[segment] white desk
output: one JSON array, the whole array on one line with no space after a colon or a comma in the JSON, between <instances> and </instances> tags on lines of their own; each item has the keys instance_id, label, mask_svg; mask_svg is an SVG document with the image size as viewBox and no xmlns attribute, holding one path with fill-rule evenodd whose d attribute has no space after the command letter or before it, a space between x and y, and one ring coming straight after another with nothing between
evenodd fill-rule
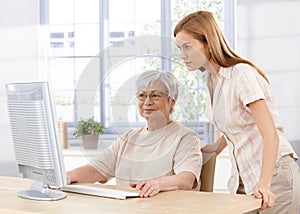
<instances>
[{"instance_id":1,"label":"white desk","mask_svg":"<svg viewBox=\"0 0 300 214\"><path fill-rule=\"evenodd\" d=\"M109 213L113 214L120 213L128 213L132 214L139 213L145 214L162 213L182 214L189 213L211 213L209 214L219 213L240 214L260 207L261 199L256 199L250 196L242 195L232 195L224 193L213 193L186 191L174 191L159 193L157 196L149 198L135 198L123 200L112 199L78 194L69 193L67 198L57 201L37 201L24 199L17 197L17 192L22 189L29 187L32 181L26 179L11 177L0 177L0 213L18 213L22 214L31 213L47 213L51 214L82 213L88 214L99 213Z\"/></svg>"}]
</instances>

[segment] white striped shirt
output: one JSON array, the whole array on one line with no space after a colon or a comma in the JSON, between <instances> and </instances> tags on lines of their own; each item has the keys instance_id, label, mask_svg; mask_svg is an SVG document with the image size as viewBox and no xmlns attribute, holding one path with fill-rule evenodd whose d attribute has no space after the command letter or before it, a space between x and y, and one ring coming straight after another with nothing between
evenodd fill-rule
<instances>
[{"instance_id":1,"label":"white striped shirt","mask_svg":"<svg viewBox=\"0 0 300 214\"><path fill-rule=\"evenodd\" d=\"M285 137L280 117L273 98L271 94L270 86L264 78L250 65L241 63L231 67L225 68L221 67L218 76L218 81L213 95L212 104L209 95L207 105L207 114L208 118L226 137L232 165L231 176L228 182L228 188L230 192L235 193L239 184L239 175L241 178L245 188L246 194L251 194L258 183L262 164L262 159L263 139L256 125L250 110L246 105L250 103L261 99L265 100L273 118L279 137L279 150L277 160L281 157L287 154L293 154L294 159L298 158L290 144ZM210 77L208 73L207 83ZM211 91L209 84L207 88Z\"/></svg>"}]
</instances>

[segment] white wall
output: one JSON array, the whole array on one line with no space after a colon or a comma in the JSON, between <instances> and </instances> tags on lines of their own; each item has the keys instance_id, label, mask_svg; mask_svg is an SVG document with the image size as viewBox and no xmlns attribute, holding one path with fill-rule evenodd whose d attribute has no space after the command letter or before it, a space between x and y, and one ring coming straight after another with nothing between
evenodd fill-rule
<instances>
[{"instance_id":1,"label":"white wall","mask_svg":"<svg viewBox=\"0 0 300 214\"><path fill-rule=\"evenodd\" d=\"M1 117L0 124L0 175L17 174L17 170L14 159L14 155L11 140L7 114L6 102L5 85L10 82L27 81L35 81L39 80L38 43L39 5L39 0L28 0L24 1L16 0L0 0L0 71L1 75L0 82L0 113Z\"/></svg>"}]
</instances>

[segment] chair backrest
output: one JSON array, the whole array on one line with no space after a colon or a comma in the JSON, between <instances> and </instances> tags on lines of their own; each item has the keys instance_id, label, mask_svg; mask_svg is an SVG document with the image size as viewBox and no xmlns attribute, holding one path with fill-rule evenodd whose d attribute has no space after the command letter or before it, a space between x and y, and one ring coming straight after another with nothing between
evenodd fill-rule
<instances>
[{"instance_id":1,"label":"chair backrest","mask_svg":"<svg viewBox=\"0 0 300 214\"><path fill-rule=\"evenodd\" d=\"M201 191L209 192L213 192L214 179L215 169L216 160L217 154L216 152L208 153L203 152L202 154L203 156L203 163L201 171L200 180L201 185L200 190Z\"/></svg>"}]
</instances>

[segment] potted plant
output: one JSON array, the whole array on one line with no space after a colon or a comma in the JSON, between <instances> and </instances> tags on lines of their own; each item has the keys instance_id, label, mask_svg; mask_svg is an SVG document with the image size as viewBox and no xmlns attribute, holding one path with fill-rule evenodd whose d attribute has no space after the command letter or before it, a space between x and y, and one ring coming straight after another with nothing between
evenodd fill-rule
<instances>
[{"instance_id":1,"label":"potted plant","mask_svg":"<svg viewBox=\"0 0 300 214\"><path fill-rule=\"evenodd\" d=\"M98 139L99 135L103 134L103 126L98 122L93 118L95 117L91 117L87 119L80 119L77 124L77 128L76 126L73 134L74 134L76 138L82 136L83 144L84 149L97 149Z\"/></svg>"}]
</instances>

